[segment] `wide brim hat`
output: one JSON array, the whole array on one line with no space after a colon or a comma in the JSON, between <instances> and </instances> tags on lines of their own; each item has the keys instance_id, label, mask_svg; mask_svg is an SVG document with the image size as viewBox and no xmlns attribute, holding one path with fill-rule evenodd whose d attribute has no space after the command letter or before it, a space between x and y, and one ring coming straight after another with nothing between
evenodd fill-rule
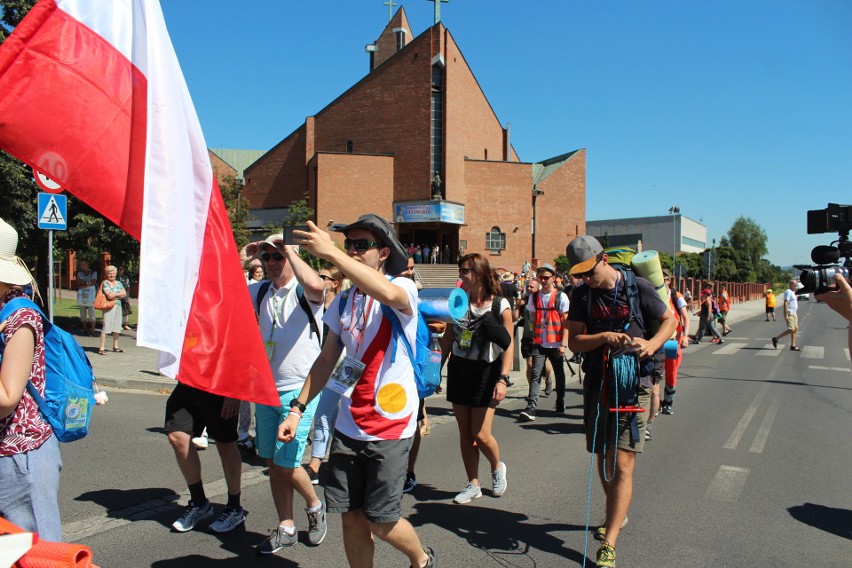
<instances>
[{"instance_id":1,"label":"wide brim hat","mask_svg":"<svg viewBox=\"0 0 852 568\"><path fill-rule=\"evenodd\" d=\"M385 263L385 269L386 273L394 275L398 274L407 268L407 251L400 242L396 232L387 220L373 213L368 213L360 217L354 222L350 224L333 224L329 229L336 232L341 232L346 236L352 229L364 229L371 232L380 240L382 244L390 249L390 254Z\"/></svg>"},{"instance_id":2,"label":"wide brim hat","mask_svg":"<svg viewBox=\"0 0 852 568\"><path fill-rule=\"evenodd\" d=\"M603 248L601 244L595 237L588 235L581 235L572 240L566 248L566 255L570 264L569 275L587 272L593 268L597 262L598 256L603 252Z\"/></svg>"},{"instance_id":3,"label":"wide brim hat","mask_svg":"<svg viewBox=\"0 0 852 568\"><path fill-rule=\"evenodd\" d=\"M16 230L4 220L0 219L0 282L13 285L24 286L33 283L33 279L29 270L21 259L16 256L16 252L18 240L18 234Z\"/></svg>"}]
</instances>

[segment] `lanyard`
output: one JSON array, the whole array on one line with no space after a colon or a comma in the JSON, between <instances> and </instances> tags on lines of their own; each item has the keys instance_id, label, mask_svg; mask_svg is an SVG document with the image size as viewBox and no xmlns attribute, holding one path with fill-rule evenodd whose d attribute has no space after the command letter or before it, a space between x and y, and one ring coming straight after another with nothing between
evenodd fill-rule
<instances>
[{"instance_id":1,"label":"lanyard","mask_svg":"<svg viewBox=\"0 0 852 568\"><path fill-rule=\"evenodd\" d=\"M268 338L270 342L273 336L274 330L279 321L279 316L283 317L283 310L287 299L295 287L295 286L289 288L286 294L281 299L277 295L277 291L274 286L270 286L270 291L272 294L271 302L272 322Z\"/></svg>"},{"instance_id":2,"label":"lanyard","mask_svg":"<svg viewBox=\"0 0 852 568\"><path fill-rule=\"evenodd\" d=\"M351 319L349 329L350 334L353 338L355 345L355 355L357 356L363 343L363 339L365 332L368 316L375 298L369 297L369 301L367 301L368 296L362 292L361 312L362 310L362 325L359 331L357 324L357 315L355 303L358 290L356 286L351 294L352 298Z\"/></svg>"}]
</instances>

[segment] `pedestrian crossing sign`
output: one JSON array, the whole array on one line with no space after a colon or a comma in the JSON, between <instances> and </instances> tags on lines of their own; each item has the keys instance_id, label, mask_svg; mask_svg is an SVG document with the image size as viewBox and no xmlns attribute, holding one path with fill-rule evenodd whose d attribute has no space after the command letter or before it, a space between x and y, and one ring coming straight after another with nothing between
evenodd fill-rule
<instances>
[{"instance_id":1,"label":"pedestrian crossing sign","mask_svg":"<svg viewBox=\"0 0 852 568\"><path fill-rule=\"evenodd\" d=\"M38 226L40 229L63 230L67 230L67 196L58 194L42 193L38 193Z\"/></svg>"}]
</instances>

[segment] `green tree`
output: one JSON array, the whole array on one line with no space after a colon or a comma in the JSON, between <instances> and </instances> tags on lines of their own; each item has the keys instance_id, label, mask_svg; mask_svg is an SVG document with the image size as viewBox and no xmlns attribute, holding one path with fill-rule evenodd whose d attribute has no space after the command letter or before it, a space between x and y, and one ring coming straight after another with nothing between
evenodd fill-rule
<instances>
[{"instance_id":1,"label":"green tree","mask_svg":"<svg viewBox=\"0 0 852 568\"><path fill-rule=\"evenodd\" d=\"M560 255L554 259L554 266L557 271L562 274L567 274L570 267L570 263L566 255Z\"/></svg>"},{"instance_id":2,"label":"green tree","mask_svg":"<svg viewBox=\"0 0 852 568\"><path fill-rule=\"evenodd\" d=\"M247 221L249 217L249 205L248 201L242 194L242 184L238 183L234 175L227 175L223 180L220 188L227 212L236 244L239 250L249 242L249 231L247 227Z\"/></svg>"},{"instance_id":3,"label":"green tree","mask_svg":"<svg viewBox=\"0 0 852 568\"><path fill-rule=\"evenodd\" d=\"M755 282L762 258L768 251L767 246L767 237L765 231L750 217L740 216L735 221L725 237L720 242L721 246L729 245L737 254L738 281L745 282Z\"/></svg>"},{"instance_id":4,"label":"green tree","mask_svg":"<svg viewBox=\"0 0 852 568\"><path fill-rule=\"evenodd\" d=\"M4 41L9 34L20 22L32 7L35 3L35 0L0 0L0 44Z\"/></svg>"}]
</instances>

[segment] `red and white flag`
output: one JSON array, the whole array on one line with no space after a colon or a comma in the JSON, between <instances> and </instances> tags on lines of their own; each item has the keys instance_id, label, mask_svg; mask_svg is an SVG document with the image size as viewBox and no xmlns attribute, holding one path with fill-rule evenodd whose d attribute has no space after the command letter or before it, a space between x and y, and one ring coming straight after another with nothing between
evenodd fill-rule
<instances>
[{"instance_id":1,"label":"red and white flag","mask_svg":"<svg viewBox=\"0 0 852 568\"><path fill-rule=\"evenodd\" d=\"M0 47L0 148L39 169L141 242L138 345L160 350L160 371L188 385L226 396L273 405L279 403L223 201L212 170L204 137L157 0L40 0Z\"/></svg>"}]
</instances>

